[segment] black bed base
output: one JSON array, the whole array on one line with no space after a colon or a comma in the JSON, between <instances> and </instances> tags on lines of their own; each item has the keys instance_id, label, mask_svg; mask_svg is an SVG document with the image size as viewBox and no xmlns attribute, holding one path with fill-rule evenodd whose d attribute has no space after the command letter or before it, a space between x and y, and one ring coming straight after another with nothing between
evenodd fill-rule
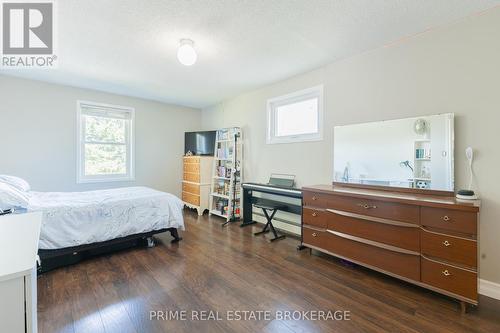
<instances>
[{"instance_id":1,"label":"black bed base","mask_svg":"<svg viewBox=\"0 0 500 333\"><path fill-rule=\"evenodd\" d=\"M41 274L57 268L78 263L83 260L97 256L122 250L138 246L143 246L147 244L147 239L153 235L169 231L174 239L170 243L174 243L178 242L183 239L179 236L177 228L166 228L144 233L136 234L103 242L82 245L80 246L51 250L45 250L41 249L37 252L41 260L41 264L38 268L38 273Z\"/></svg>"}]
</instances>

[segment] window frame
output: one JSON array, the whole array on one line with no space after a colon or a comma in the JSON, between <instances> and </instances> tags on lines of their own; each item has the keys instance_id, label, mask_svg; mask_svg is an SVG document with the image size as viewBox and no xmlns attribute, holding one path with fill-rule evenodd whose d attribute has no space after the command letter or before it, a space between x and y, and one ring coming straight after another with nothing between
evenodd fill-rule
<instances>
[{"instance_id":1,"label":"window frame","mask_svg":"<svg viewBox=\"0 0 500 333\"><path fill-rule=\"evenodd\" d=\"M118 182L135 181L135 109L131 107L94 102L89 101L77 100L77 128L76 135L77 157L77 184L91 183ZM112 174L110 175L101 175L89 176L85 175L85 132L83 120L85 114L81 108L85 106L91 107L97 109L102 109L105 111L111 111L129 113L130 121L126 135L127 163L126 162L127 172L125 175Z\"/></svg>"},{"instance_id":2,"label":"window frame","mask_svg":"<svg viewBox=\"0 0 500 333\"><path fill-rule=\"evenodd\" d=\"M272 98L267 100L267 131L266 144L272 144L290 143L303 142L319 141L323 140L324 91L323 84L305 89L288 94ZM275 136L276 122L276 108L282 106L308 100L313 98L318 98L318 132L314 133L309 133L284 136Z\"/></svg>"}]
</instances>

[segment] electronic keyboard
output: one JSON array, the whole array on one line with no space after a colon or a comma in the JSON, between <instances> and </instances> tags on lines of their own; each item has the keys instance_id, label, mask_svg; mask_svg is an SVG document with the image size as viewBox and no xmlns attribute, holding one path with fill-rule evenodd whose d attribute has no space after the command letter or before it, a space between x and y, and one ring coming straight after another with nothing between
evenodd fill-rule
<instances>
[{"instance_id":1,"label":"electronic keyboard","mask_svg":"<svg viewBox=\"0 0 500 333\"><path fill-rule=\"evenodd\" d=\"M243 183L242 188L246 190L251 190L264 193L280 195L288 197L297 198L302 198L302 190L297 188L280 186L268 184L256 183Z\"/></svg>"}]
</instances>

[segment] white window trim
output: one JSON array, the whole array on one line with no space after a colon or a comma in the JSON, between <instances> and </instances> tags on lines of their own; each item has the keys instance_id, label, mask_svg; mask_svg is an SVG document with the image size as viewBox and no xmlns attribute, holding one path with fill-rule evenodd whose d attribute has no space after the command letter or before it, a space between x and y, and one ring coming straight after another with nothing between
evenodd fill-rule
<instances>
[{"instance_id":1,"label":"white window trim","mask_svg":"<svg viewBox=\"0 0 500 333\"><path fill-rule=\"evenodd\" d=\"M77 184L92 183L114 182L135 181L135 109L130 107L87 101L79 100L77 102L77 129L76 134L77 156ZM98 108L119 110L118 111L130 113L130 118L129 141L127 145L130 151L126 158L128 158L127 165L128 170L127 175L122 176L112 175L85 176L84 171L84 142L81 137L84 131L82 121L82 107L84 105Z\"/></svg>"},{"instance_id":2,"label":"white window trim","mask_svg":"<svg viewBox=\"0 0 500 333\"><path fill-rule=\"evenodd\" d=\"M319 141L323 140L323 127L324 105L324 88L322 84L317 86L280 96L267 100L267 131L266 144L272 144L291 143L302 142ZM277 137L274 135L275 127L275 114L274 110L278 106L289 104L309 99L314 97L318 97L318 133L312 133Z\"/></svg>"}]
</instances>

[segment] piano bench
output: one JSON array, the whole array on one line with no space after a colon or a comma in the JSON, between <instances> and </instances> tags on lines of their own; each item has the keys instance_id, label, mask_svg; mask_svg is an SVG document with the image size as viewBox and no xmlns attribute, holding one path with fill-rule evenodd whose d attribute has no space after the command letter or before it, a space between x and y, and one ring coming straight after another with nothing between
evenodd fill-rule
<instances>
[{"instance_id":1,"label":"piano bench","mask_svg":"<svg viewBox=\"0 0 500 333\"><path fill-rule=\"evenodd\" d=\"M262 230L259 232L254 233L255 236L267 233L272 230L274 237L269 240L271 242L281 239L285 238L285 235L278 235L272 223L272 220L278 210L286 208L286 206L281 204L275 203L277 204L271 203L255 203L253 207L261 208L266 218L267 222Z\"/></svg>"}]
</instances>

